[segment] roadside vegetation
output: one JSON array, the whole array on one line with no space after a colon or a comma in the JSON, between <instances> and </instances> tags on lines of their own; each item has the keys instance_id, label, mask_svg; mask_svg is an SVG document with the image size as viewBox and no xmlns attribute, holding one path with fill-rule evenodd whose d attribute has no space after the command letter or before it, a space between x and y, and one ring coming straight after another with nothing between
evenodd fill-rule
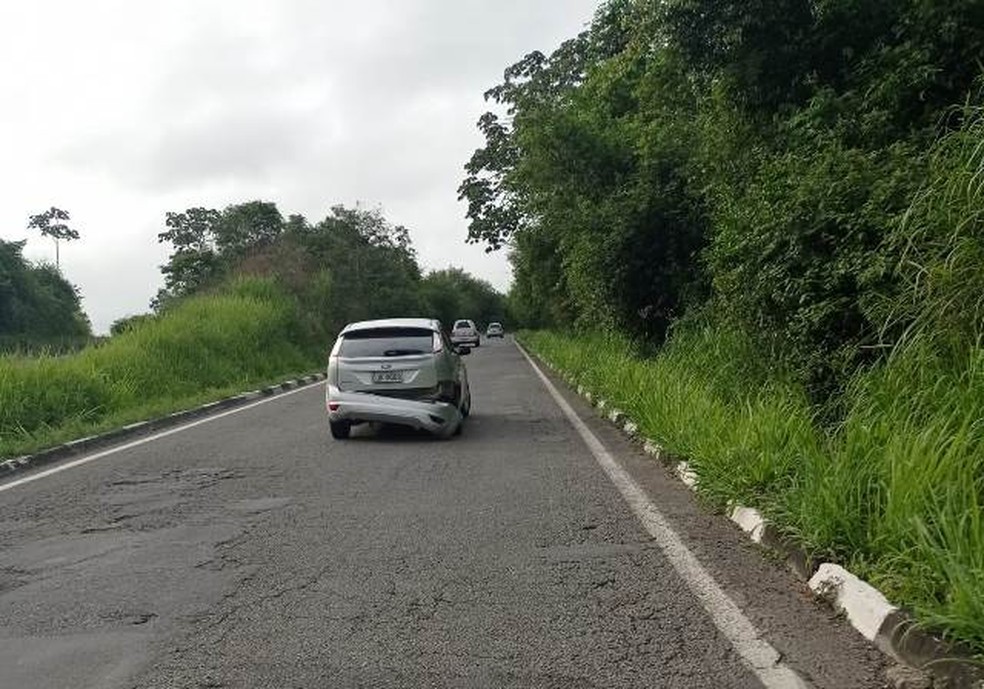
<instances>
[{"instance_id":1,"label":"roadside vegetation","mask_svg":"<svg viewBox=\"0 0 984 689\"><path fill-rule=\"evenodd\" d=\"M47 263L33 264L22 256L24 241L11 242L0 240L0 352L28 352L43 349L62 351L77 349L91 342L90 324L81 307L81 300L75 288L66 280L55 266Z\"/></svg>"},{"instance_id":2,"label":"roadside vegetation","mask_svg":"<svg viewBox=\"0 0 984 689\"><path fill-rule=\"evenodd\" d=\"M70 356L0 356L0 456L8 456L189 406L264 383L287 373L309 372L316 358L296 335L299 323L296 305L273 281L243 278L212 294L189 298L165 316L142 324L98 346L90 347Z\"/></svg>"},{"instance_id":3,"label":"roadside vegetation","mask_svg":"<svg viewBox=\"0 0 984 689\"><path fill-rule=\"evenodd\" d=\"M927 624L941 629L981 650L984 646L984 510L980 478L984 468L984 348L976 348L959 367L940 359L925 341L915 342L890 360L857 377L844 401L849 411L834 427L820 423L801 386L763 367L752 343L739 333L705 326L688 326L676 333L657 357L644 356L633 343L616 335L566 335L545 331L523 333L522 340L531 350L628 414L646 436L657 440L673 455L687 458L699 476L700 493L722 509L731 500L755 506L818 558L840 562L884 591L894 601L908 606Z\"/></svg>"},{"instance_id":4,"label":"roadside vegetation","mask_svg":"<svg viewBox=\"0 0 984 689\"><path fill-rule=\"evenodd\" d=\"M734 499L757 507L819 556L845 563L933 628L984 653L984 253L984 121L980 56L984 48L984 6L972 0L943 3L782 0L778 2L612 0L601 5L591 26L549 55L533 52L505 70L504 80L485 94L494 108L478 122L486 144L469 160L459 192L468 205L469 240L509 250L516 280L508 297L511 319L527 327L528 346L632 414L645 432L697 467L702 492L719 505Z\"/></svg>"},{"instance_id":5,"label":"roadside vegetation","mask_svg":"<svg viewBox=\"0 0 984 689\"><path fill-rule=\"evenodd\" d=\"M168 214L160 239L172 245L172 256L162 269L166 284L154 301L154 312L122 318L112 325L112 335L71 355L55 350L0 356L0 457L11 456L184 408L322 367L336 332L347 322L370 318L415 315L437 317L447 322L458 317L501 321L504 309L504 298L487 283L453 267L423 276L406 229L389 223L379 212L335 207L323 221L313 224L296 214L285 221L274 203L254 201L218 210L199 208ZM68 292L78 304L77 292L68 284Z\"/></svg>"}]
</instances>

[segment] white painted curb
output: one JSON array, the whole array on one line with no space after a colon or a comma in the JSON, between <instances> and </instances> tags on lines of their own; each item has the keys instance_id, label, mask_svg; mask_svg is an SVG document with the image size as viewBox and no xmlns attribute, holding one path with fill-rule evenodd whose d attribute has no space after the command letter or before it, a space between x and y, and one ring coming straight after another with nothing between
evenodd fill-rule
<instances>
[{"instance_id":1,"label":"white painted curb","mask_svg":"<svg viewBox=\"0 0 984 689\"><path fill-rule=\"evenodd\" d=\"M735 505L730 513L729 518L748 534L751 539L757 543L761 543L764 530L766 525L766 521L762 515L755 509L738 505Z\"/></svg>"},{"instance_id":2,"label":"white painted curb","mask_svg":"<svg viewBox=\"0 0 984 689\"><path fill-rule=\"evenodd\" d=\"M838 565L823 562L809 581L809 585L816 595L829 600L836 609L844 612L853 626L869 640L874 640L887 616L898 609L891 605L881 592Z\"/></svg>"},{"instance_id":3,"label":"white painted curb","mask_svg":"<svg viewBox=\"0 0 984 689\"><path fill-rule=\"evenodd\" d=\"M659 444L651 440L647 439L643 446L644 453L656 459L661 459L663 454L663 449Z\"/></svg>"},{"instance_id":4,"label":"white painted curb","mask_svg":"<svg viewBox=\"0 0 984 689\"><path fill-rule=\"evenodd\" d=\"M675 466L675 471L679 479L689 488L693 490L697 490L698 478L696 473L686 461L681 461Z\"/></svg>"}]
</instances>

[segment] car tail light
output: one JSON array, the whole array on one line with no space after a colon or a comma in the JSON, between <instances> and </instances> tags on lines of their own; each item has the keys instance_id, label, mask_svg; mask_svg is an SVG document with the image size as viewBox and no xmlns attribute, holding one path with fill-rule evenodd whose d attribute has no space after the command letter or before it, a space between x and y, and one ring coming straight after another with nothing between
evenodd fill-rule
<instances>
[{"instance_id":1,"label":"car tail light","mask_svg":"<svg viewBox=\"0 0 984 689\"><path fill-rule=\"evenodd\" d=\"M443 339L439 333L435 332L433 334L433 352L438 353L442 351L444 346Z\"/></svg>"},{"instance_id":2,"label":"car tail light","mask_svg":"<svg viewBox=\"0 0 984 689\"><path fill-rule=\"evenodd\" d=\"M336 411L340 408L340 403L336 402L328 402L328 410L331 411Z\"/></svg>"}]
</instances>

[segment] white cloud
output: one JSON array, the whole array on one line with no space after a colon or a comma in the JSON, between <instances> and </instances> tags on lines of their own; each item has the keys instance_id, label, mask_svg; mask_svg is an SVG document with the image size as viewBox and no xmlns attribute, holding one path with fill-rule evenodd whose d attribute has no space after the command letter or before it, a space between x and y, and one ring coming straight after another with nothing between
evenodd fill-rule
<instances>
[{"instance_id":1,"label":"white cloud","mask_svg":"<svg viewBox=\"0 0 984 689\"><path fill-rule=\"evenodd\" d=\"M218 207L255 198L275 200L284 213L300 212L317 221L336 203L381 206L390 220L410 228L424 268L458 265L504 289L510 279L505 257L465 244L464 206L455 199L464 163L481 140L473 125L485 108L481 93L501 79L503 69L533 49L548 51L583 28L597 0L370 0L362 2L176 0L165 4L122 0L39 0L0 6L0 89L5 105L0 115L0 238L23 238L27 215L54 204L69 210L84 239L62 247L63 270L82 289L86 308L99 331L121 315L143 311L160 284L158 268L167 251L155 241L165 212L195 205ZM26 253L35 260L54 256L51 244L32 238Z\"/></svg>"}]
</instances>

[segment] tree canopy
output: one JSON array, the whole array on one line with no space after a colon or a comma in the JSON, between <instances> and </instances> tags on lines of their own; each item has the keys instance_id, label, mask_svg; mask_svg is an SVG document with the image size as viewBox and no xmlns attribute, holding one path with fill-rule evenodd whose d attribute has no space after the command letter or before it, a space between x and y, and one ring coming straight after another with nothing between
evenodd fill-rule
<instances>
[{"instance_id":1,"label":"tree canopy","mask_svg":"<svg viewBox=\"0 0 984 689\"><path fill-rule=\"evenodd\" d=\"M168 262L162 268L166 284L152 304L159 311L183 297L216 287L232 277L243 274L275 277L296 297L308 330L299 337L325 339L349 322L373 318L408 316L435 317L447 325L455 318L471 318L480 322L503 319L505 299L488 284L454 267L423 276L407 227L391 224L379 210L334 206L322 220L312 223L300 214L292 214L285 220L274 202L250 201L220 210L197 207L166 214L165 229L158 238L174 247ZM121 330L129 326L129 319L118 324Z\"/></svg>"},{"instance_id":2,"label":"tree canopy","mask_svg":"<svg viewBox=\"0 0 984 689\"><path fill-rule=\"evenodd\" d=\"M90 335L90 326L87 318L81 308L81 300L76 288L67 281L55 267L49 264L34 265L25 259L22 253L25 241L11 242L0 240L0 341L10 341L18 344L36 341L48 341L54 338L86 337Z\"/></svg>"},{"instance_id":3,"label":"tree canopy","mask_svg":"<svg viewBox=\"0 0 984 689\"><path fill-rule=\"evenodd\" d=\"M790 364L820 398L831 392L857 366L886 353L915 319L905 278L906 214L927 178L934 139L965 126L974 111L960 106L979 101L984 34L984 4L973 0L877 2L865 0L751 0L611 0L602 4L589 28L548 55L533 51L505 70L503 80L484 94L493 108L477 122L485 141L467 163L459 194L467 203L468 239L492 250L507 248L515 271L510 307L529 325L621 330L657 345L686 314L713 314L754 335L764 350Z\"/></svg>"}]
</instances>

